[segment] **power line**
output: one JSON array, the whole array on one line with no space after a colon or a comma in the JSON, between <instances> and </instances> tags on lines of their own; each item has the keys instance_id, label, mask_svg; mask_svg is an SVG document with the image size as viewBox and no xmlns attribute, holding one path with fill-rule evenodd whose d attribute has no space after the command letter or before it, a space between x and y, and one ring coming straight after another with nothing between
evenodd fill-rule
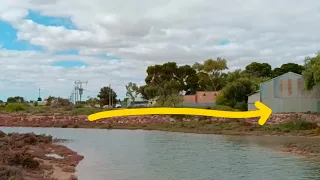
<instances>
[{"instance_id":1,"label":"power line","mask_svg":"<svg viewBox=\"0 0 320 180\"><path fill-rule=\"evenodd\" d=\"M84 90L82 86L82 84L86 84L89 82L87 81L81 81L79 80L74 82L75 86L75 105L78 101L78 96L81 98L79 99L81 103L81 99L83 94L83 90Z\"/></svg>"}]
</instances>

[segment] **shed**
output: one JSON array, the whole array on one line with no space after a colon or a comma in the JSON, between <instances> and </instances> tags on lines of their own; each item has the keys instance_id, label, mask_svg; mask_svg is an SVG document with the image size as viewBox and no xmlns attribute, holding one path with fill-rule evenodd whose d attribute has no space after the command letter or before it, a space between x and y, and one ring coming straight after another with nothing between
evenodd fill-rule
<instances>
[{"instance_id":1,"label":"shed","mask_svg":"<svg viewBox=\"0 0 320 180\"><path fill-rule=\"evenodd\" d=\"M320 90L319 86L314 87L312 90L308 91L305 89L304 80L302 76L293 72L289 72L282 75L260 84L260 96L261 102L271 108L273 113L292 112L320 112Z\"/></svg>"},{"instance_id":2,"label":"shed","mask_svg":"<svg viewBox=\"0 0 320 180\"><path fill-rule=\"evenodd\" d=\"M255 106L255 102L257 101L261 101L260 98L260 93L261 92L258 91L254 92L248 95L248 111L253 110L257 110L257 108Z\"/></svg>"}]
</instances>

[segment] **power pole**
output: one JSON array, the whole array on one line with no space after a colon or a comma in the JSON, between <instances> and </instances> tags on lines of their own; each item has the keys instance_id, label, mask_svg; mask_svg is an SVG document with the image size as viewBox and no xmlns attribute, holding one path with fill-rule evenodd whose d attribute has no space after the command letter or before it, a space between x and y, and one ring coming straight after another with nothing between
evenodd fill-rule
<instances>
[{"instance_id":1,"label":"power pole","mask_svg":"<svg viewBox=\"0 0 320 180\"><path fill-rule=\"evenodd\" d=\"M85 84L83 83L87 84L89 82L87 81L83 81L77 80L79 81L75 81L75 92L76 96L75 94L76 100L77 103L78 99L78 93L80 97L79 101L80 100L81 103L82 94L83 96L83 91L82 84Z\"/></svg>"},{"instance_id":2,"label":"power pole","mask_svg":"<svg viewBox=\"0 0 320 180\"><path fill-rule=\"evenodd\" d=\"M76 106L77 100L77 83L75 80L74 84L75 82L74 96L74 103Z\"/></svg>"},{"instance_id":3,"label":"power pole","mask_svg":"<svg viewBox=\"0 0 320 180\"><path fill-rule=\"evenodd\" d=\"M108 107L110 107L111 103L111 90L112 92L111 88L111 84L109 84L109 93L108 91L109 96L109 100Z\"/></svg>"},{"instance_id":4,"label":"power pole","mask_svg":"<svg viewBox=\"0 0 320 180\"><path fill-rule=\"evenodd\" d=\"M39 94L37 102L38 101L42 100L41 99L41 89L39 87Z\"/></svg>"}]
</instances>

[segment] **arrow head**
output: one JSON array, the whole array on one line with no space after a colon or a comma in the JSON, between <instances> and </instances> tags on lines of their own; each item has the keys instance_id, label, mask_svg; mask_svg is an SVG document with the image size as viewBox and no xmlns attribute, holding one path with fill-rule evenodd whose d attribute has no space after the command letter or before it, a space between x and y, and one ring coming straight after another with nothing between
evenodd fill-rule
<instances>
[{"instance_id":1,"label":"arrow head","mask_svg":"<svg viewBox=\"0 0 320 180\"><path fill-rule=\"evenodd\" d=\"M259 113L261 117L260 118L258 121L258 124L262 126L263 125L264 125L270 116L272 112L272 110L267 106L259 101L256 101L255 104L256 108L260 109L259 110Z\"/></svg>"}]
</instances>

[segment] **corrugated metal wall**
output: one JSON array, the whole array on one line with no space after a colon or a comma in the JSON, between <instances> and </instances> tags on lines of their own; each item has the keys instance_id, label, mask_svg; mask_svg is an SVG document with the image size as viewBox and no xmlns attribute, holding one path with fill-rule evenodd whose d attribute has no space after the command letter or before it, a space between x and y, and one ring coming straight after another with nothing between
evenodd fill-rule
<instances>
[{"instance_id":1,"label":"corrugated metal wall","mask_svg":"<svg viewBox=\"0 0 320 180\"><path fill-rule=\"evenodd\" d=\"M305 112L309 111L314 112L320 112L320 90L319 86L314 88L311 92L304 89L304 84L302 76L294 73L287 73L283 75L261 84L260 87L261 99L263 103L270 107L273 111L273 113L290 112Z\"/></svg>"},{"instance_id":2,"label":"corrugated metal wall","mask_svg":"<svg viewBox=\"0 0 320 180\"><path fill-rule=\"evenodd\" d=\"M249 96L248 99L248 111L253 110L257 110L256 106L255 108L255 103L256 101L260 101L260 93L258 92L256 93L255 93Z\"/></svg>"}]
</instances>

